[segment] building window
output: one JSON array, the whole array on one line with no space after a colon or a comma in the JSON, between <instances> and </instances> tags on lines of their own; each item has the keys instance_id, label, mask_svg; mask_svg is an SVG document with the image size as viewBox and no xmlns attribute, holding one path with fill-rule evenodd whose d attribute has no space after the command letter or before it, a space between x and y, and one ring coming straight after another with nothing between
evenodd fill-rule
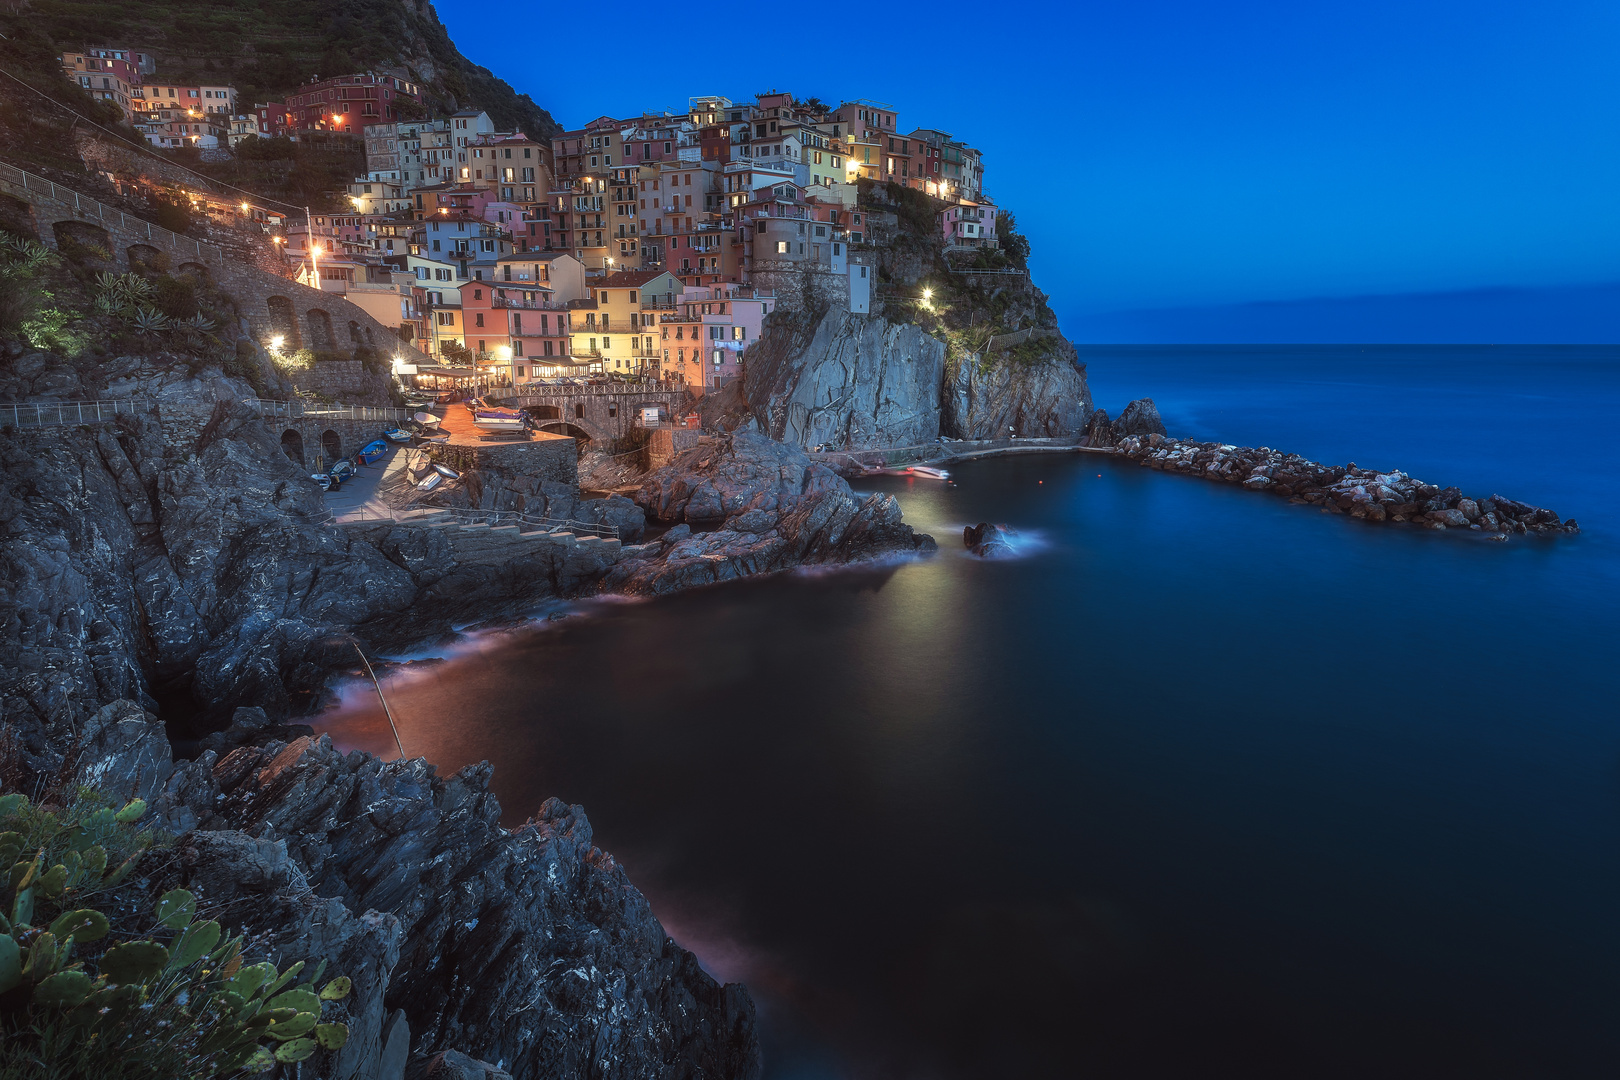
<instances>
[{"instance_id":1,"label":"building window","mask_svg":"<svg viewBox=\"0 0 1620 1080\"><path fill-rule=\"evenodd\" d=\"M789 253L789 242L785 241L778 241L776 247L777 254L785 254Z\"/></svg>"}]
</instances>

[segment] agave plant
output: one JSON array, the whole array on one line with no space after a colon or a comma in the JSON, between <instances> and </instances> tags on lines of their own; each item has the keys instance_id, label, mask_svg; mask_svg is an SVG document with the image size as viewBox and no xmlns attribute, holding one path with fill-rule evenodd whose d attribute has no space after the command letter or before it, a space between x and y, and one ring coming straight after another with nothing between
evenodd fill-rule
<instances>
[{"instance_id":1,"label":"agave plant","mask_svg":"<svg viewBox=\"0 0 1620 1080\"><path fill-rule=\"evenodd\" d=\"M49 249L35 241L7 234L0 234L0 253L4 256L3 261L13 267L22 270L31 270L43 263L50 255Z\"/></svg>"},{"instance_id":2,"label":"agave plant","mask_svg":"<svg viewBox=\"0 0 1620 1080\"><path fill-rule=\"evenodd\" d=\"M161 313L145 307L139 307L131 320L135 330L142 334L153 334L165 331L171 328L172 324L169 318Z\"/></svg>"},{"instance_id":3,"label":"agave plant","mask_svg":"<svg viewBox=\"0 0 1620 1080\"><path fill-rule=\"evenodd\" d=\"M177 324L189 332L195 332L199 334L205 334L213 332L216 326L213 320L205 315L199 313L191 318Z\"/></svg>"},{"instance_id":4,"label":"agave plant","mask_svg":"<svg viewBox=\"0 0 1620 1080\"><path fill-rule=\"evenodd\" d=\"M118 314L125 306L114 293L104 292L96 296L92 304L93 309L98 315L110 316Z\"/></svg>"}]
</instances>

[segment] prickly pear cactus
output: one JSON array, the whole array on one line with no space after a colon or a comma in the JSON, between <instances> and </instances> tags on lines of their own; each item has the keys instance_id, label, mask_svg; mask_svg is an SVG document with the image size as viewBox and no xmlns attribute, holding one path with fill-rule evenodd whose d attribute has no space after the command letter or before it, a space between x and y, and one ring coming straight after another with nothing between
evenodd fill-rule
<instances>
[{"instance_id":1,"label":"prickly pear cactus","mask_svg":"<svg viewBox=\"0 0 1620 1080\"><path fill-rule=\"evenodd\" d=\"M49 1074L59 1064L78 1075L96 1072L95 1054L109 1055L109 1075L199 1078L268 1070L342 1048L349 1032L339 1018L351 984L341 975L321 985L322 965L305 981L301 960L280 971L271 963L244 964L242 937L225 933L217 921L198 918L198 898L182 888L166 892L153 904L146 937L115 939L108 916L96 905L116 891L152 840L137 827L147 808L139 799L120 809L77 806L64 811L35 808L20 794L0 796L0 869L0 932L0 1074L10 1074L8 1065L45 1063Z\"/></svg>"}]
</instances>

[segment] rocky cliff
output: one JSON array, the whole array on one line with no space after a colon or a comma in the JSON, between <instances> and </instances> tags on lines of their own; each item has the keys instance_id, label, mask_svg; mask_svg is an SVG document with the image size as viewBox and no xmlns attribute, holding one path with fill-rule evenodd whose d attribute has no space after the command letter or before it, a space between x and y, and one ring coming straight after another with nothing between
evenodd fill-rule
<instances>
[{"instance_id":1,"label":"rocky cliff","mask_svg":"<svg viewBox=\"0 0 1620 1080\"><path fill-rule=\"evenodd\" d=\"M803 565L842 564L936 551L934 539L905 525L896 499L884 493L858 499L845 481L825 466L811 461L800 448L745 431L709 440L678 455L670 465L649 475L635 496L652 520L677 523L656 541L628 550L606 579L608 587L624 592L655 594Z\"/></svg>"},{"instance_id":2,"label":"rocky cliff","mask_svg":"<svg viewBox=\"0 0 1620 1080\"><path fill-rule=\"evenodd\" d=\"M441 779L422 761L387 764L365 755L344 755L283 726L353 654L352 641L418 640L453 623L595 590L622 554L605 545L527 539L497 532L384 525L342 528L320 525L322 498L251 406L252 387L219 374L152 369L131 378L140 406L110 423L0 430L0 777L29 788L68 773L115 796L139 789L178 836L175 861L153 870L188 882L285 954L324 958L357 978L353 1043L320 1075L399 1078L406 1057L456 1049L526 1077L753 1076L758 1047L746 991L718 985L669 939L611 857L595 848L582 812L553 802L522 828L503 830L484 767ZM67 400L91 395L71 366L44 353L0 351L0 385L46 387ZM241 737L270 743L174 764L168 739L223 726L235 713L230 736L209 741L222 752Z\"/></svg>"},{"instance_id":3,"label":"rocky cliff","mask_svg":"<svg viewBox=\"0 0 1620 1080\"><path fill-rule=\"evenodd\" d=\"M940 433L940 404L945 362L945 345L918 326L835 309L822 314L793 312L772 321L770 332L747 353L744 393L751 409L771 438L803 446L826 444L842 448L896 446L935 441Z\"/></svg>"}]
</instances>

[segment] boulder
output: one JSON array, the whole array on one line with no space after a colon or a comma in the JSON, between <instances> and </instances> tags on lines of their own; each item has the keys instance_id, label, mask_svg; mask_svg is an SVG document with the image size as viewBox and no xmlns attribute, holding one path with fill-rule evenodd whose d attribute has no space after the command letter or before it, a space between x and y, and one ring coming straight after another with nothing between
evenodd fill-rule
<instances>
[{"instance_id":1,"label":"boulder","mask_svg":"<svg viewBox=\"0 0 1620 1080\"><path fill-rule=\"evenodd\" d=\"M1156 435L1165 436L1167 432L1156 406L1150 397L1130 402L1112 426L1115 437Z\"/></svg>"},{"instance_id":2,"label":"boulder","mask_svg":"<svg viewBox=\"0 0 1620 1080\"><path fill-rule=\"evenodd\" d=\"M964 545L973 554L986 558L996 558L1009 556L1015 554L1011 541L1016 535L1015 531L1006 526L995 525L987 522L982 522L975 526L970 526L964 529Z\"/></svg>"}]
</instances>

